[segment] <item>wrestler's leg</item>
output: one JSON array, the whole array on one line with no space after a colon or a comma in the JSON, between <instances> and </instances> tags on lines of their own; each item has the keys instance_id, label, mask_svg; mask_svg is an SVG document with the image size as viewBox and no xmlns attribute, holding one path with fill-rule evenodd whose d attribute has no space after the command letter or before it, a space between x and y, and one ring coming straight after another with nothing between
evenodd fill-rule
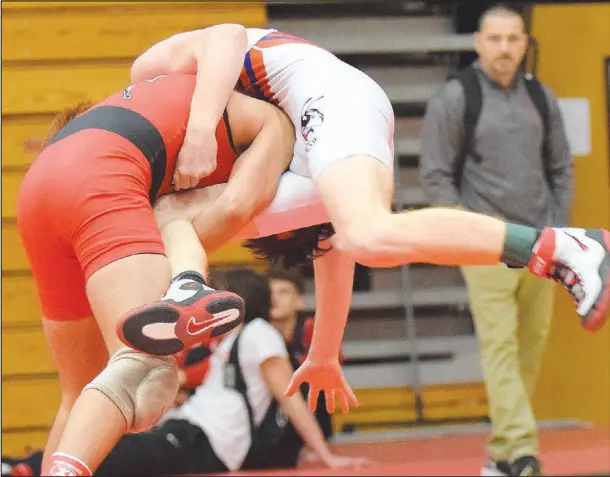
<instances>
[{"instance_id":1,"label":"wrestler's leg","mask_svg":"<svg viewBox=\"0 0 610 477\"><path fill-rule=\"evenodd\" d=\"M59 376L61 395L61 403L47 440L42 466L49 473L51 456L56 452L71 411L84 387L100 373L108 361L108 352L87 298L82 269L71 244L63 238L62 232L69 214L59 212L66 206L56 192L45 179L49 174L44 169L46 163L42 157L29 171L21 185L17 214L20 236L30 264L43 317L42 324L46 339Z\"/></svg>"},{"instance_id":2,"label":"wrestler's leg","mask_svg":"<svg viewBox=\"0 0 610 477\"><path fill-rule=\"evenodd\" d=\"M57 452L44 469L48 472L55 466L84 464L93 472L124 433L131 430L141 431L153 425L170 405L178 386L177 369L172 359L150 357L131 351L126 352L116 334L115 328L119 315L136 306L151 301L163 293L170 278L169 264L165 256L157 254L137 254L117 260L96 271L87 282L87 295L110 356L122 356L122 360L110 361L102 373L92 380L76 400L72 408L57 448ZM171 339L174 327L170 325L166 331L159 327L150 332ZM150 387L146 396L138 394L143 388L145 376L149 376ZM163 382L163 387L155 386Z\"/></svg>"},{"instance_id":3,"label":"wrestler's leg","mask_svg":"<svg viewBox=\"0 0 610 477\"><path fill-rule=\"evenodd\" d=\"M393 214L391 208L394 191L393 112L385 94L377 85L352 73L359 88L368 95L357 102L333 86L325 90L324 98L315 105L324 115L324 121L315 132L316 140L307 153L307 161L319 195L327 210L336 231L335 244L364 265L392 267L407 263L422 262L443 265L478 264L495 264L502 256L506 226L502 221L469 212L449 209L427 209ZM527 257L537 237L534 230Z\"/></svg>"},{"instance_id":4,"label":"wrestler's leg","mask_svg":"<svg viewBox=\"0 0 610 477\"><path fill-rule=\"evenodd\" d=\"M485 265L503 262L511 265L528 266L535 275L558 279L574 295L584 328L595 330L603 325L610 302L610 232L603 230L570 230L550 228L540 231L530 227L509 223L492 217L456 209L438 208L392 213L391 202L393 191L393 116L390 105L382 91L365 79L358 88L369 92L363 105L350 100L342 91L330 88L316 105L324 116L323 122L314 130L315 140L307 154L308 165L322 201L325 205L336 231L335 244L358 262L375 267L393 267L408 263L421 262L442 265ZM572 274L579 278L573 281Z\"/></svg>"},{"instance_id":5,"label":"wrestler's leg","mask_svg":"<svg viewBox=\"0 0 610 477\"><path fill-rule=\"evenodd\" d=\"M48 459L56 450L65 427L70 411L84 387L96 377L104 368L108 360L108 352L94 317L89 317L73 321L60 321L43 318L43 327L46 339L59 376L61 392L61 404L49 434L44 453L42 467L47 469Z\"/></svg>"},{"instance_id":6,"label":"wrestler's leg","mask_svg":"<svg viewBox=\"0 0 610 477\"><path fill-rule=\"evenodd\" d=\"M159 414L165 409L153 388L144 400L133 396L135 409L125 409L125 399L121 395L123 383L137 390L138 368L134 376L126 373L124 364L108 363L108 357L122 346L113 329L120 313L129 307L149 301L163 292L170 278L168 260L161 254L145 254L120 257L123 253L128 255L140 251L163 251L161 243L155 244L154 236L148 248L140 244L128 244L115 249L119 255L104 258L104 253L98 258L110 262L92 273L86 288L81 265L72 248L56 235L47 233L42 241L29 212L21 215L20 230L37 285L44 320L43 327L58 370L62 394L61 405L47 443L43 465L43 476L58 472L82 471L85 476L89 471L88 466L95 467L126 429L133 428L136 420L126 418L130 412L137 417L137 408L146 410L151 407ZM177 388L177 371L174 363L146 358L148 366L145 371L152 376L160 371L165 379L161 397L170 405ZM120 224L115 224L115 228L102 227L96 231L105 230L120 234ZM131 360L137 362L139 357L132 351ZM99 237L98 233L90 233L89 237ZM151 222L154 227L154 219L150 213ZM95 320L89 317L95 313Z\"/></svg>"},{"instance_id":7,"label":"wrestler's leg","mask_svg":"<svg viewBox=\"0 0 610 477\"><path fill-rule=\"evenodd\" d=\"M93 188L106 181L108 190L122 191L114 195L81 194L75 198L72 208L72 217L55 217L58 226L62 225L62 234L71 237L70 247L82 282L80 294L62 290L58 291L64 309L68 309L75 303L85 302L95 318L110 357L103 370L86 385L74 403L55 453L46 463L43 473L47 475L56 471L72 472L79 470L85 475L95 469L125 432L139 432L154 425L172 403L179 386L177 368L174 358L159 358L143 354L123 346L116 332L116 325L122 314L133 308L155 300L164 293L171 279L170 268L146 193L132 193L129 180L124 187L113 175L107 179L101 168ZM179 343L173 331L174 322L146 330L149 334L170 344ZM124 163L125 177L129 178L131 163Z\"/></svg>"},{"instance_id":8,"label":"wrestler's leg","mask_svg":"<svg viewBox=\"0 0 610 477\"><path fill-rule=\"evenodd\" d=\"M162 227L162 235L171 267L172 280L169 287L163 295L141 305L125 311L117 323L117 331L121 340L130 347L145 352L161 356L171 354L196 343L200 343L228 332L241 323L244 310L243 300L236 294L211 288L207 285L208 271L208 261L207 256L190 221L181 219L172 221ZM174 327L175 343L166 342L146 335L143 329L155 323L166 321L169 316Z\"/></svg>"},{"instance_id":9,"label":"wrestler's leg","mask_svg":"<svg viewBox=\"0 0 610 477\"><path fill-rule=\"evenodd\" d=\"M323 171L316 179L316 185L322 200L326 206L336 231L335 244L362 263L371 266L384 266L391 267L414 262L424 262L442 265L479 264L497 264L503 254L506 223L493 218L460 210L433 208L392 214L390 207L393 190L393 177L391 169L371 156L355 156L338 160ZM527 256L528 260L538 235L533 231Z\"/></svg>"}]
</instances>

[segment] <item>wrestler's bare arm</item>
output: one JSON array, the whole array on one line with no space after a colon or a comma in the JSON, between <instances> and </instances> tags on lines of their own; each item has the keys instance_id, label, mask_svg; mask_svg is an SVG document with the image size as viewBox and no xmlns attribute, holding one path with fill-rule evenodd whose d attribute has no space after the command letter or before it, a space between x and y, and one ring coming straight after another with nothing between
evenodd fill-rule
<instances>
[{"instance_id":1,"label":"wrestler's bare arm","mask_svg":"<svg viewBox=\"0 0 610 477\"><path fill-rule=\"evenodd\" d=\"M286 392L289 396L299 392L299 387L302 382L309 381L312 375L318 375L317 386L310 384L308 400L311 411L315 410L318 396L321 390L325 391L328 412L334 412L336 399L344 412L348 412L350 406L358 406L357 399L342 374L338 358L350 307L354 274L355 262L351 257L335 247L314 260L314 276L316 303L315 321L311 345L307 358L300 368L296 371ZM321 244L326 249L332 242L328 240Z\"/></svg>"},{"instance_id":2,"label":"wrestler's bare arm","mask_svg":"<svg viewBox=\"0 0 610 477\"><path fill-rule=\"evenodd\" d=\"M230 240L271 203L276 193L280 179L292 159L295 139L292 122L280 109L268 103L234 92L227 107L228 118L234 143L238 152L243 151L233 166L231 176L225 189L212 206L204 208L193 220L193 224L206 250L215 249Z\"/></svg>"},{"instance_id":3,"label":"wrestler's bare arm","mask_svg":"<svg viewBox=\"0 0 610 477\"><path fill-rule=\"evenodd\" d=\"M215 131L217 125L220 120L243 67L244 58L247 51L247 35L245 26L235 24L220 24L203 29L177 34L154 45L135 60L131 70L131 79L133 83L162 74L181 73L190 73L198 75L192 100L188 128L194 132L201 129Z\"/></svg>"},{"instance_id":4,"label":"wrestler's bare arm","mask_svg":"<svg viewBox=\"0 0 610 477\"><path fill-rule=\"evenodd\" d=\"M327 211L316 193L315 185L312 179L288 171L282 174L277 190L270 205L243 226L231 239L236 240L242 240L267 236L329 222ZM176 219L186 219L192 222L196 216L201 213L199 224L207 223L202 219L204 213L219 213L225 206L217 201L229 184L223 184L174 194L169 194L159 199L155 205L155 212L159 226ZM214 212L215 207L219 212Z\"/></svg>"},{"instance_id":5,"label":"wrestler's bare arm","mask_svg":"<svg viewBox=\"0 0 610 477\"><path fill-rule=\"evenodd\" d=\"M320 245L324 248L332 247L329 251L314 260L314 274L316 305L316 315L310 353L321 359L338 359L345 326L350 309L354 277L355 261L345 253L332 246L332 241L328 239Z\"/></svg>"},{"instance_id":6,"label":"wrestler's bare arm","mask_svg":"<svg viewBox=\"0 0 610 477\"><path fill-rule=\"evenodd\" d=\"M282 173L288 166L291 160L294 146L294 129L291 121L281 110L265 102L234 92L227 107L229 121L235 146L238 150L243 152L234 164L230 180L222 187L214 186L214 194L209 194L208 188L186 192L160 199L155 207L158 222L160 227L169 221L181 218L190 220L206 250L211 251L223 245L234 237L251 222L253 218L267 208L274 198Z\"/></svg>"},{"instance_id":7,"label":"wrestler's bare arm","mask_svg":"<svg viewBox=\"0 0 610 477\"><path fill-rule=\"evenodd\" d=\"M228 184L225 183L182 192L169 193L157 199L154 205L153 209L158 227L162 230L171 222L177 220L185 220L192 222L202 209L212 206L226 188Z\"/></svg>"}]
</instances>

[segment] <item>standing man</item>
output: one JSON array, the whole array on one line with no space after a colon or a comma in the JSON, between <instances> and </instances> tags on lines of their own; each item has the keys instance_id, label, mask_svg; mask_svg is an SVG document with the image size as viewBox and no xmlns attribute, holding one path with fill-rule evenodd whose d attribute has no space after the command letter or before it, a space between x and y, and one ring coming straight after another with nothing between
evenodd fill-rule
<instances>
[{"instance_id":1,"label":"standing man","mask_svg":"<svg viewBox=\"0 0 610 477\"><path fill-rule=\"evenodd\" d=\"M522 17L515 11L504 7L492 7L481 16L474 42L478 60L445 85L429 102L422 132L421 183L430 200L437 205L456 206L539 229L549 226L567 226L572 195L572 162L557 100L548 88L522 74L519 69L527 48L528 40ZM553 308L554 283L536 277L523 268L510 268L504 264L462 267L469 293L489 402L492 433L487 449L488 459L481 475L540 475L536 421L532 411L530 400L538 376L541 358L548 336Z\"/></svg>"}]
</instances>

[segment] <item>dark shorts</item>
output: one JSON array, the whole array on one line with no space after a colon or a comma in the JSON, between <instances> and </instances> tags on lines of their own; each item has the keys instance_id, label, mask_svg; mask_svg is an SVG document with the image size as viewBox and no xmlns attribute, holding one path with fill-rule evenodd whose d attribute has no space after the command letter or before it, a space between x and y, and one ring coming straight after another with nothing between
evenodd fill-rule
<instances>
[{"instance_id":1,"label":"dark shorts","mask_svg":"<svg viewBox=\"0 0 610 477\"><path fill-rule=\"evenodd\" d=\"M144 433L138 434L125 435L102 463L94 475L104 476L135 475L171 475L224 472L229 471L222 461L216 456L206 435L199 427L195 426L184 420L169 420L158 427Z\"/></svg>"}]
</instances>

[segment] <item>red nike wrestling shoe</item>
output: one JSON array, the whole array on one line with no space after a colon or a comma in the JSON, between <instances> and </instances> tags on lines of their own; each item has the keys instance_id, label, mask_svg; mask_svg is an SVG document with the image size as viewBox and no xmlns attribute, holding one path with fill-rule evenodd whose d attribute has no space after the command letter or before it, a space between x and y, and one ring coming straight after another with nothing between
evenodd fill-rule
<instances>
[{"instance_id":1,"label":"red nike wrestling shoe","mask_svg":"<svg viewBox=\"0 0 610 477\"><path fill-rule=\"evenodd\" d=\"M132 348L150 354L160 356L174 354L189 346L205 342L213 337L217 337L233 329L243 321L245 306L243 299L234 293L216 290L192 279L179 277L173 281L165 295L159 300L132 310L123 316L117 324L117 333L122 342Z\"/></svg>"}]
</instances>

